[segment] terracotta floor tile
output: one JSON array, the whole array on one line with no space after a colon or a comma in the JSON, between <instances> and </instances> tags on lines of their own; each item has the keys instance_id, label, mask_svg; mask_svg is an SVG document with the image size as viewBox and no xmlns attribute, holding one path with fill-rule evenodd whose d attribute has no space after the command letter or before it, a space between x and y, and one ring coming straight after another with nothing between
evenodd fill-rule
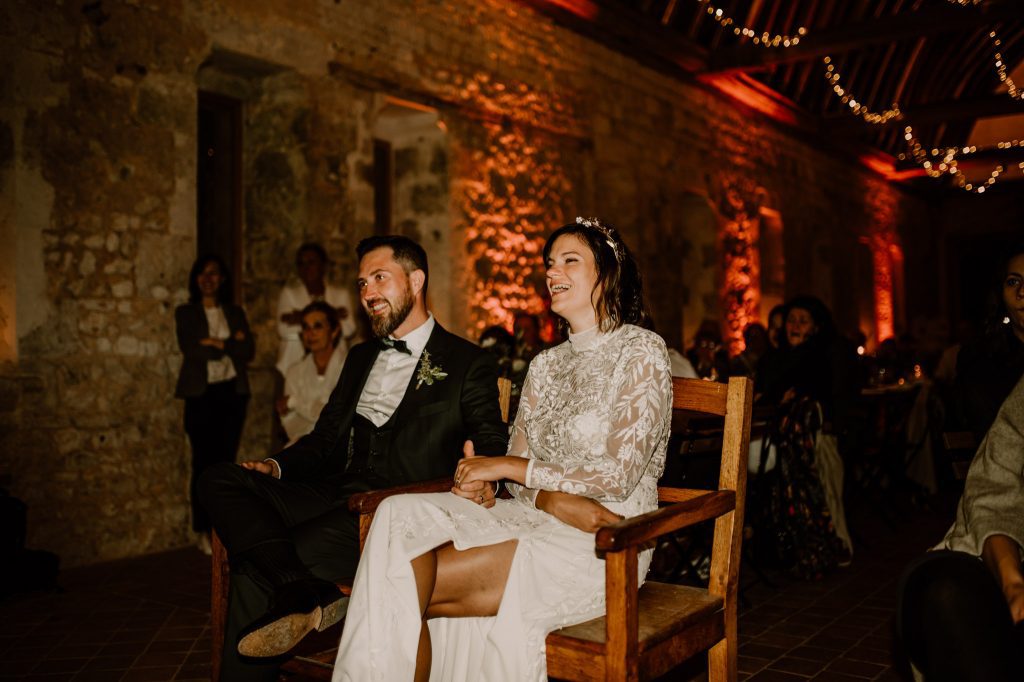
<instances>
[{"instance_id":1,"label":"terracotta floor tile","mask_svg":"<svg viewBox=\"0 0 1024 682\"><path fill-rule=\"evenodd\" d=\"M771 659L748 656L741 654L738 657L737 667L739 671L750 673L755 673L765 668L771 661Z\"/></svg>"},{"instance_id":2,"label":"terracotta floor tile","mask_svg":"<svg viewBox=\"0 0 1024 682\"><path fill-rule=\"evenodd\" d=\"M829 671L852 675L872 679L882 673L887 666L880 665L846 658L840 658L831 662L827 668Z\"/></svg>"},{"instance_id":3,"label":"terracotta floor tile","mask_svg":"<svg viewBox=\"0 0 1024 682\"><path fill-rule=\"evenodd\" d=\"M809 679L808 677L770 669L765 669L753 675L749 678L749 682L805 682Z\"/></svg>"},{"instance_id":4,"label":"terracotta floor tile","mask_svg":"<svg viewBox=\"0 0 1024 682\"><path fill-rule=\"evenodd\" d=\"M120 682L168 682L174 679L178 669L178 666L168 666L164 667L156 667L134 668L128 671L120 678Z\"/></svg>"},{"instance_id":5,"label":"terracotta floor tile","mask_svg":"<svg viewBox=\"0 0 1024 682\"><path fill-rule=\"evenodd\" d=\"M816 661L803 658L797 658L790 656L785 656L773 662L768 667L771 669L810 677L824 669L827 664L825 661Z\"/></svg>"}]
</instances>

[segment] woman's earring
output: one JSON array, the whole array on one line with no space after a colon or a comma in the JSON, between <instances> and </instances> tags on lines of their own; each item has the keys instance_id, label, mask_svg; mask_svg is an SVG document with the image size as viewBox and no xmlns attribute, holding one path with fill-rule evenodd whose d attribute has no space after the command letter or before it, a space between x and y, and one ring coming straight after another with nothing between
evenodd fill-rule
<instances>
[{"instance_id":1,"label":"woman's earring","mask_svg":"<svg viewBox=\"0 0 1024 682\"><path fill-rule=\"evenodd\" d=\"M1010 323L1010 317L1005 315L1002 321L1002 324L1007 325Z\"/></svg>"}]
</instances>

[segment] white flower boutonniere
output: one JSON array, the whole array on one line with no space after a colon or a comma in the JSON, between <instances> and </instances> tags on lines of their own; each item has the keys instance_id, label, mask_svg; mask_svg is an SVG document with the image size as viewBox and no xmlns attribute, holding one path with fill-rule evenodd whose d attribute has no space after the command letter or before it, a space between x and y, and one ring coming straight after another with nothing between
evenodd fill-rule
<instances>
[{"instance_id":1,"label":"white flower boutonniere","mask_svg":"<svg viewBox=\"0 0 1024 682\"><path fill-rule=\"evenodd\" d=\"M447 377L447 373L443 371L440 366L431 364L429 352L424 350L421 357L419 368L417 374L417 383L415 388L418 389L424 384L431 385L436 381L440 381Z\"/></svg>"}]
</instances>

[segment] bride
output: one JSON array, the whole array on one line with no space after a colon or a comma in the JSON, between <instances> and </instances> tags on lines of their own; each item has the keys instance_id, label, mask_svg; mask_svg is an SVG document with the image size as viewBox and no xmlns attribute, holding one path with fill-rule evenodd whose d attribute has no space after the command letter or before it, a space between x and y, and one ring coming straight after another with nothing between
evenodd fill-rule
<instances>
[{"instance_id":1,"label":"bride","mask_svg":"<svg viewBox=\"0 0 1024 682\"><path fill-rule=\"evenodd\" d=\"M552 310L568 324L569 340L538 355L529 367L507 457L474 457L470 441L454 475L454 489L482 481L506 481L513 498L480 505L451 493L393 496L378 508L359 564L335 668L333 681L400 680L546 680L545 637L553 630L600 616L604 611L605 562L594 553L594 534L598 528L657 508L657 482L663 470L671 416L671 378L666 346L660 337L641 327L649 323L636 262L616 231L594 219L578 219L551 234L543 250ZM639 556L638 575L644 578L652 556L650 549Z\"/></svg>"}]
</instances>

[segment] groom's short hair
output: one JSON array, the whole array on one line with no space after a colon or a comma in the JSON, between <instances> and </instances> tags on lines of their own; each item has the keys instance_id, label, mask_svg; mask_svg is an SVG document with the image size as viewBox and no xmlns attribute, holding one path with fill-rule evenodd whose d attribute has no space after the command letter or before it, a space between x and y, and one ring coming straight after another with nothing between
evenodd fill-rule
<instances>
[{"instance_id":1,"label":"groom's short hair","mask_svg":"<svg viewBox=\"0 0 1024 682\"><path fill-rule=\"evenodd\" d=\"M407 274L418 269L424 273L423 293L426 292L429 275L426 251L416 241L401 235L377 235L362 239L357 245L356 250L357 255L360 260L368 253L379 248L388 247L392 249L394 260L399 263Z\"/></svg>"}]
</instances>

